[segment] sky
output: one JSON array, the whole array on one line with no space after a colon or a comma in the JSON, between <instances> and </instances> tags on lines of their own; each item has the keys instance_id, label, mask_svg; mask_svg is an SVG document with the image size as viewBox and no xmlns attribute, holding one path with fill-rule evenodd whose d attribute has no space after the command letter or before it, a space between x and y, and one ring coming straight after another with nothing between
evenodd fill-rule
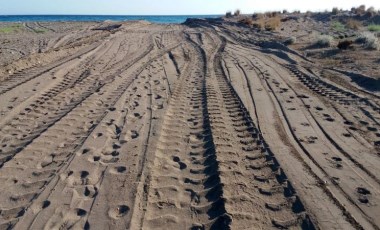
<instances>
[{"instance_id":1,"label":"sky","mask_svg":"<svg viewBox=\"0 0 380 230\"><path fill-rule=\"evenodd\" d=\"M217 14L223 14L227 11L232 11L239 9L244 13L263 12L271 10L281 10L286 9L290 11L297 10L305 11L309 10L316 11L331 10L334 6L345 9L349 9L353 6L364 4L368 7L373 5L376 9L380 9L380 0L364 0L360 1L356 0L136 0L42 0L0 0L0 15L43 14L77 14L110 15L184 15Z\"/></svg>"}]
</instances>

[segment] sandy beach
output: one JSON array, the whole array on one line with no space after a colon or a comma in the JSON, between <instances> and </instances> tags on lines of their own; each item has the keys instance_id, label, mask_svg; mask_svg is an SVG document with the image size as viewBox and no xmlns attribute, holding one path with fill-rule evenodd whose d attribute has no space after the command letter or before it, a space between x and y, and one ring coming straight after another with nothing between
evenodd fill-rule
<instances>
[{"instance_id":1,"label":"sandy beach","mask_svg":"<svg viewBox=\"0 0 380 230\"><path fill-rule=\"evenodd\" d=\"M10 28L11 32L0 35L0 229L261 229L380 229L380 88L379 51L356 50L338 52L331 58L331 49L309 49L313 35L325 27L315 19L285 20L276 32L255 30L232 19L190 19L184 24L155 24L144 21L122 22L48 22L0 23L0 28ZM284 45L283 38L297 35L298 42L293 45Z\"/></svg>"}]
</instances>

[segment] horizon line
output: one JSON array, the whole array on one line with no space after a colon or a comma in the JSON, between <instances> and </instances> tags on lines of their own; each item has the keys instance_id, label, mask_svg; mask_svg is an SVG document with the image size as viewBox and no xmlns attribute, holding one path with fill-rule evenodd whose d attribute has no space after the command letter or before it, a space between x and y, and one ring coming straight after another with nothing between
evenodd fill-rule
<instances>
[{"instance_id":1,"label":"horizon line","mask_svg":"<svg viewBox=\"0 0 380 230\"><path fill-rule=\"evenodd\" d=\"M215 16L226 15L224 14L160 14L162 15L158 14L125 14L127 15L121 14L0 14L0 16Z\"/></svg>"}]
</instances>

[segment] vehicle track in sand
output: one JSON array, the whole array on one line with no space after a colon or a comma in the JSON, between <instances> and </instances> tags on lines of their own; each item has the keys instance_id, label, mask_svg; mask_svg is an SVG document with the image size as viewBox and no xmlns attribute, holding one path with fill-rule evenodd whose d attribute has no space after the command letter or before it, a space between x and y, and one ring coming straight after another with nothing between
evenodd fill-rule
<instances>
[{"instance_id":1,"label":"vehicle track in sand","mask_svg":"<svg viewBox=\"0 0 380 230\"><path fill-rule=\"evenodd\" d=\"M15 72L2 77L0 83L0 185L0 229L331 229L379 229L378 211L380 186L379 180L380 122L378 100L364 91L355 92L326 78L299 54L287 50L270 51L260 46L260 37L250 42L250 37L239 28L228 31L227 27L205 21L199 21L191 25L156 25L142 22L124 23L119 30L107 32L91 32L92 25L74 35L56 37L44 46L44 53L61 52L54 59L38 64L22 66ZM58 33L53 24L27 23L31 29L48 28L50 33Z\"/></svg>"}]
</instances>

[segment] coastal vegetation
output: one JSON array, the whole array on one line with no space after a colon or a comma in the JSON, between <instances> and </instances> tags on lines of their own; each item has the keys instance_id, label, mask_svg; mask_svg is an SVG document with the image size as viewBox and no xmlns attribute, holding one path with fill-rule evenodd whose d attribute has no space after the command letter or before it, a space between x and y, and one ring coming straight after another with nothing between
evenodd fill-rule
<instances>
[{"instance_id":1,"label":"coastal vegetation","mask_svg":"<svg viewBox=\"0 0 380 230\"><path fill-rule=\"evenodd\" d=\"M372 24L368 25L368 30L374 32L380 32L380 24Z\"/></svg>"},{"instance_id":2,"label":"coastal vegetation","mask_svg":"<svg viewBox=\"0 0 380 230\"><path fill-rule=\"evenodd\" d=\"M8 26L2 27L0 27L0 33L11 33L15 32L19 30L23 27L21 24L13 24Z\"/></svg>"}]
</instances>

